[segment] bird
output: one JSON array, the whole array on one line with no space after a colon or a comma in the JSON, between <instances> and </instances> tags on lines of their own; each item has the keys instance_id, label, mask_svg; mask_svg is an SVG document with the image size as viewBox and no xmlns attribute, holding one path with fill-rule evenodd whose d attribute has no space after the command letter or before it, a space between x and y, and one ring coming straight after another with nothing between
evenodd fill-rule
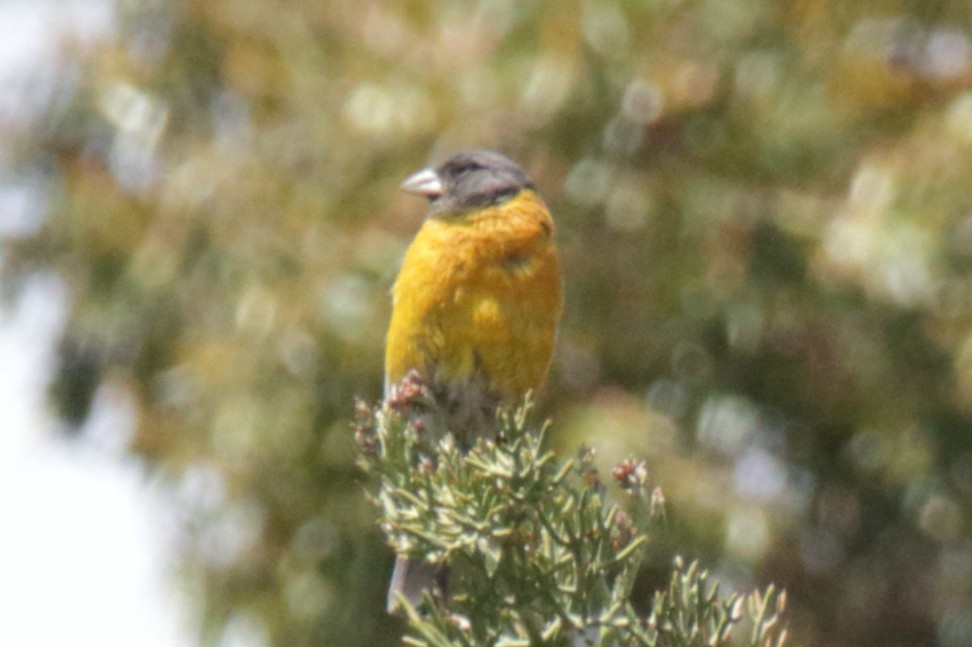
<instances>
[{"instance_id":1,"label":"bird","mask_svg":"<svg viewBox=\"0 0 972 647\"><path fill-rule=\"evenodd\" d=\"M385 345L385 396L407 375L416 371L430 388L435 404L445 413L445 427L461 441L482 435L494 427L497 407L519 404L527 393L542 387L549 369L563 303L563 287L555 242L553 217L528 173L506 156L491 150L473 150L456 153L437 166L423 169L406 178L399 188L428 199L429 213L406 251L392 290L392 312ZM387 607L389 614L400 610L400 594L416 607L424 591L444 588L442 570L425 563L409 563L407 556L398 555L388 592Z\"/></svg>"}]
</instances>

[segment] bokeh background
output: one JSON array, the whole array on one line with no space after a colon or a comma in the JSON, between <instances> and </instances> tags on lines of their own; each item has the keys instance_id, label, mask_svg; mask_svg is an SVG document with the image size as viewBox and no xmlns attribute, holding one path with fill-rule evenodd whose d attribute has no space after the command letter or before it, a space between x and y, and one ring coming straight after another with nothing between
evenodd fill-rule
<instances>
[{"instance_id":1,"label":"bokeh background","mask_svg":"<svg viewBox=\"0 0 972 647\"><path fill-rule=\"evenodd\" d=\"M972 13L964 0L741 0L393 2L389 0L6 0L0 7L6 46L0 54L0 268L7 312L29 312L2 360L9 374L16 352L42 367L29 378L45 384L68 463L107 451L137 480L152 484L152 506L118 503L117 513L159 516L187 627L177 640L222 645L391 645L402 627L382 612L390 560L355 468L349 423L354 396L379 397L389 285L425 205L395 190L405 175L458 148L496 147L528 167L556 215L568 301L542 412L555 420L555 443L568 452L584 441L596 446L605 467L628 454L644 455L669 500L668 533L655 544L662 567L674 551L702 559L729 588L777 583L789 589L791 635L801 645L972 645ZM58 535L15 545L38 561L60 559L81 528L114 526L86 516L66 523ZM38 478L3 494L26 511L78 492L55 494ZM55 577L38 596L52 621L64 614ZM21 537L50 528L17 527Z\"/></svg>"}]
</instances>

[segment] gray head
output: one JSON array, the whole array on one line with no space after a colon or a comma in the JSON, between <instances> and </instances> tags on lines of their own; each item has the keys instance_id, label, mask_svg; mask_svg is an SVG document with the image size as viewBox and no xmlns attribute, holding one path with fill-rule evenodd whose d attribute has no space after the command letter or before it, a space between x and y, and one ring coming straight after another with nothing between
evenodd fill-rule
<instances>
[{"instance_id":1,"label":"gray head","mask_svg":"<svg viewBox=\"0 0 972 647\"><path fill-rule=\"evenodd\" d=\"M422 195L430 200L432 213L460 212L473 208L499 204L515 195L525 188L534 189L533 182L524 170L508 158L496 152L485 150L475 150L456 154L437 167L424 169L407 178L401 186L403 190Z\"/></svg>"}]
</instances>

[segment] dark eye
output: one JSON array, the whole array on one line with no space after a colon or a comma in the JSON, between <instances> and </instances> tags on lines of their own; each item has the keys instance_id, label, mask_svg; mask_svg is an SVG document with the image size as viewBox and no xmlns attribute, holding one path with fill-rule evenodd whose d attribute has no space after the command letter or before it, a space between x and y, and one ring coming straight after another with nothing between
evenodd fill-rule
<instances>
[{"instance_id":1,"label":"dark eye","mask_svg":"<svg viewBox=\"0 0 972 647\"><path fill-rule=\"evenodd\" d=\"M482 167L474 162L467 162L457 165L454 171L455 175L460 176L465 175L473 171L481 168Z\"/></svg>"}]
</instances>

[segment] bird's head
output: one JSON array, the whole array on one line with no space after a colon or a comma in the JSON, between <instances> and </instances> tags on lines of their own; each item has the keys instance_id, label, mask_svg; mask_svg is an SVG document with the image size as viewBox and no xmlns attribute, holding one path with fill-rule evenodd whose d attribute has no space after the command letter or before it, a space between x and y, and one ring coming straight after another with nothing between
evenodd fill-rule
<instances>
[{"instance_id":1,"label":"bird's head","mask_svg":"<svg viewBox=\"0 0 972 647\"><path fill-rule=\"evenodd\" d=\"M454 213L501 203L517 194L524 188L534 189L534 185L528 174L514 162L499 153L485 150L477 150L455 154L437 167L420 170L406 179L401 186L403 190L425 196L430 201L432 214Z\"/></svg>"}]
</instances>

